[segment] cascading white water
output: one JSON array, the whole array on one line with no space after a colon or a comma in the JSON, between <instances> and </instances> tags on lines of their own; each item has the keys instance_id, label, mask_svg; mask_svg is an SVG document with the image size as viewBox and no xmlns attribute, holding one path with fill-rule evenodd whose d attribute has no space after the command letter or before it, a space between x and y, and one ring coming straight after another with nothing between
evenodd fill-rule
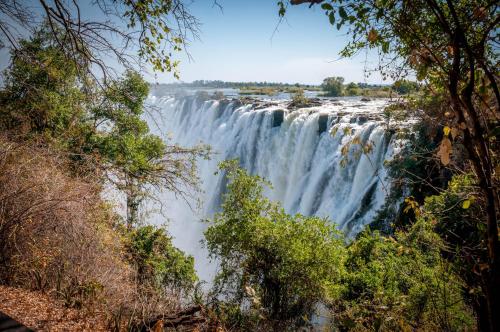
<instances>
[{"instance_id":1,"label":"cascading white water","mask_svg":"<svg viewBox=\"0 0 500 332\"><path fill-rule=\"evenodd\" d=\"M199 251L199 244L205 224L201 224L195 220L211 215L218 207L224 186L222 174L214 175L218 162L225 159L239 158L241 165L251 173L260 175L272 183L273 187L265 192L271 200L280 201L288 213L297 213L327 217L337 224L348 236L353 236L372 220L385 201L388 188L384 161L390 159L394 153L394 148L380 112L388 102L383 100L363 101L356 99L348 99L337 101L322 101L318 106L294 110L286 109L287 101L262 102L251 101L245 104L237 100L203 101L193 96L179 98L164 96L150 96L149 102L162 110L165 120L161 129L171 134L172 141L182 146L193 146L200 143L210 144L215 154L210 161L200 161L200 176L203 182L203 210L196 213L180 202L170 203L173 223L170 227L176 246L196 256L198 270L204 270L203 266L206 262L205 254ZM373 144L373 149L365 154L360 154L360 145L354 144L346 152L344 147L357 136L362 145ZM212 272L202 273L202 277L208 277Z\"/></svg>"}]
</instances>

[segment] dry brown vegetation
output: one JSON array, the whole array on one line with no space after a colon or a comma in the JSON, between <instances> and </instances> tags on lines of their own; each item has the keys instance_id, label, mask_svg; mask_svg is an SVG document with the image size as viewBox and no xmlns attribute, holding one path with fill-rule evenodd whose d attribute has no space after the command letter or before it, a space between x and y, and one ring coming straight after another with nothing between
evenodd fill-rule
<instances>
[{"instance_id":1,"label":"dry brown vegetation","mask_svg":"<svg viewBox=\"0 0 500 332\"><path fill-rule=\"evenodd\" d=\"M104 313L97 312L90 314L84 311L66 307L59 302L50 297L39 292L29 291L17 288L9 287L0 285L0 310L22 324L35 331L94 331L98 332L107 330Z\"/></svg>"},{"instance_id":2,"label":"dry brown vegetation","mask_svg":"<svg viewBox=\"0 0 500 332\"><path fill-rule=\"evenodd\" d=\"M171 313L179 309L178 299L160 294L137 281L137 273L127 254L117 218L108 204L100 198L100 185L89 178L75 176L67 171L66 158L36 144L17 143L4 137L0 138L0 283L21 288L40 291L60 300L68 307L105 312L108 326L115 329L143 321L154 315Z\"/></svg>"},{"instance_id":3,"label":"dry brown vegetation","mask_svg":"<svg viewBox=\"0 0 500 332\"><path fill-rule=\"evenodd\" d=\"M0 271L2 279L13 285L19 285L33 289L53 292L69 301L68 305L76 306L87 297L91 297L101 289L106 297L120 293L120 297L130 297L133 292L129 282L132 270L122 263L120 241L110 230L112 214L107 211L99 197L99 191L97 185L86 180L71 178L60 169L64 166L56 157L41 149L31 148L2 139L0 143L0 193L0 228L2 269Z\"/></svg>"}]
</instances>

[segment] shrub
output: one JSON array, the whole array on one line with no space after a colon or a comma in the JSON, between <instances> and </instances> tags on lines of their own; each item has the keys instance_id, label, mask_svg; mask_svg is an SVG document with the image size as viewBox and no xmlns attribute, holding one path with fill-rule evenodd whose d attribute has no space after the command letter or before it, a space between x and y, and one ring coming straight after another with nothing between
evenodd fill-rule
<instances>
[{"instance_id":1,"label":"shrub","mask_svg":"<svg viewBox=\"0 0 500 332\"><path fill-rule=\"evenodd\" d=\"M136 228L129 233L128 247L132 260L133 264L137 266L138 276L143 283L149 283L160 291L164 292L180 294L193 289L197 278L194 268L194 260L192 256L187 256L181 251L173 246L171 239L163 228L159 228L150 225Z\"/></svg>"},{"instance_id":2,"label":"shrub","mask_svg":"<svg viewBox=\"0 0 500 332\"><path fill-rule=\"evenodd\" d=\"M360 95L362 91L356 83L352 82L348 84L345 91L345 95L348 96L356 96Z\"/></svg>"},{"instance_id":3,"label":"shrub","mask_svg":"<svg viewBox=\"0 0 500 332\"><path fill-rule=\"evenodd\" d=\"M465 281L464 294L474 309L476 313L479 330L486 330L488 326L487 317L484 306L486 299L487 286L483 274L488 261L487 249L483 244L486 228L485 198L477 194L476 179L472 174L455 175L448 184L448 188L437 195L426 197L422 215L434 226L434 231L441 236L446 245L443 255L452 264L454 269Z\"/></svg>"},{"instance_id":4,"label":"shrub","mask_svg":"<svg viewBox=\"0 0 500 332\"><path fill-rule=\"evenodd\" d=\"M120 303L133 299L133 270L123 262L121 240L112 230L113 215L108 207L100 200L98 187L87 179L73 179L60 169L64 167L64 158L49 154L46 150L31 148L17 144L2 138L0 142L0 244L0 282L22 287L54 293L65 300L68 306L81 306L85 301L104 300L110 303Z\"/></svg>"},{"instance_id":5,"label":"shrub","mask_svg":"<svg viewBox=\"0 0 500 332\"><path fill-rule=\"evenodd\" d=\"M297 107L303 107L308 105L309 101L309 100L305 95L303 90L301 89L298 90L298 91L294 93L292 97L292 101L291 105Z\"/></svg>"},{"instance_id":6,"label":"shrub","mask_svg":"<svg viewBox=\"0 0 500 332\"><path fill-rule=\"evenodd\" d=\"M418 91L420 87L418 83L413 81L405 80L401 80L395 81L391 88L400 94L407 94Z\"/></svg>"},{"instance_id":7,"label":"shrub","mask_svg":"<svg viewBox=\"0 0 500 332\"><path fill-rule=\"evenodd\" d=\"M453 271L452 266L441 257L440 249L443 245L437 234L432 231L431 225L423 220L419 220L408 232L400 232L394 237L383 237L366 229L349 247L346 263L346 274L341 282L346 287L340 299L333 307L336 326L342 330L370 331L374 329L380 331L402 331L415 329L425 331L454 331L471 329L474 325L473 316L462 298L462 281Z\"/></svg>"},{"instance_id":8,"label":"shrub","mask_svg":"<svg viewBox=\"0 0 500 332\"><path fill-rule=\"evenodd\" d=\"M293 216L286 214L280 206L272 203L262 196L263 180L258 177L249 175L236 165L235 161L221 163L221 169L225 171L229 181L221 212L216 215L212 224L205 233L207 247L211 257L220 261L220 272L216 277L214 287L214 295L225 301L219 308L221 316L226 316L229 325L259 324L264 320L275 329L294 329L298 325L304 325L312 315L319 303L325 303L337 297L340 291L337 281L343 270L344 250L342 236L328 220L298 215Z\"/></svg>"}]
</instances>

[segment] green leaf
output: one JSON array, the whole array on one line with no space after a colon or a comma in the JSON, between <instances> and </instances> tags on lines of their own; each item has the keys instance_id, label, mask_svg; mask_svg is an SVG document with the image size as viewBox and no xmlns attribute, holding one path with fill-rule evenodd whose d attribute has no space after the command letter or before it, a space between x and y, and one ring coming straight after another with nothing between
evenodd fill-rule
<instances>
[{"instance_id":1,"label":"green leaf","mask_svg":"<svg viewBox=\"0 0 500 332\"><path fill-rule=\"evenodd\" d=\"M348 16L344 8L345 7L339 7L339 14L342 19L347 20L348 18Z\"/></svg>"},{"instance_id":2,"label":"green leaf","mask_svg":"<svg viewBox=\"0 0 500 332\"><path fill-rule=\"evenodd\" d=\"M333 25L335 24L335 17L334 12L330 12L328 16L329 18L330 24Z\"/></svg>"},{"instance_id":3,"label":"green leaf","mask_svg":"<svg viewBox=\"0 0 500 332\"><path fill-rule=\"evenodd\" d=\"M327 10L333 10L333 8L331 4L327 3L323 3L321 6L322 9Z\"/></svg>"}]
</instances>

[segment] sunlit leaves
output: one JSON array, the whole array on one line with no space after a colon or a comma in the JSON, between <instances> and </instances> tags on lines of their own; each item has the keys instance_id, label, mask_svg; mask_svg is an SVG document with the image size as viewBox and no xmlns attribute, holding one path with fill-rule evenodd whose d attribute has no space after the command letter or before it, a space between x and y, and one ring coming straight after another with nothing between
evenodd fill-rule
<instances>
[{"instance_id":1,"label":"sunlit leaves","mask_svg":"<svg viewBox=\"0 0 500 332\"><path fill-rule=\"evenodd\" d=\"M472 200L467 199L463 201L462 206L463 209L468 209L470 207L471 201Z\"/></svg>"},{"instance_id":2,"label":"sunlit leaves","mask_svg":"<svg viewBox=\"0 0 500 332\"><path fill-rule=\"evenodd\" d=\"M376 30L372 28L369 32L367 38L370 43L374 43L378 38L378 32Z\"/></svg>"},{"instance_id":3,"label":"sunlit leaves","mask_svg":"<svg viewBox=\"0 0 500 332\"><path fill-rule=\"evenodd\" d=\"M420 214L420 210L418 202L417 202L413 196L412 196L405 198L405 206L403 210L404 213L409 213L411 210L417 216L421 215Z\"/></svg>"},{"instance_id":4,"label":"sunlit leaves","mask_svg":"<svg viewBox=\"0 0 500 332\"><path fill-rule=\"evenodd\" d=\"M195 34L198 28L198 22L186 9L184 4L180 1L164 0L152 0L144 1L122 0L125 6L131 9L124 11L124 17L128 19L128 27L132 29L137 29L138 35L138 55L146 60L153 68L153 70L163 72L174 72L174 77L179 78L178 66L179 62L172 60L172 54L170 51L178 52L182 51L189 31ZM174 17L175 21L170 20Z\"/></svg>"}]
</instances>

